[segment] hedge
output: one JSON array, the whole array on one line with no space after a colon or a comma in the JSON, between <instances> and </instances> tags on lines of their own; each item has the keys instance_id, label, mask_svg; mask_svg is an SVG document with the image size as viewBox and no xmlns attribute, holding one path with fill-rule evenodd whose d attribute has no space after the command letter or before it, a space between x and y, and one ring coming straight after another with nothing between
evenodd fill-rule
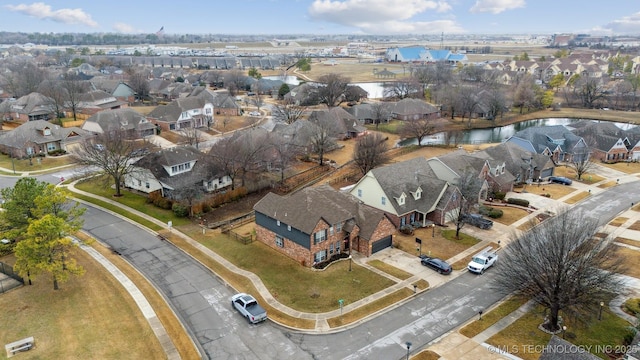
<instances>
[{"instance_id":1,"label":"hedge","mask_svg":"<svg viewBox=\"0 0 640 360\"><path fill-rule=\"evenodd\" d=\"M529 201L525 199L513 198L509 198L508 200L507 198L507 203L515 205L517 205L525 207L529 207Z\"/></svg>"}]
</instances>

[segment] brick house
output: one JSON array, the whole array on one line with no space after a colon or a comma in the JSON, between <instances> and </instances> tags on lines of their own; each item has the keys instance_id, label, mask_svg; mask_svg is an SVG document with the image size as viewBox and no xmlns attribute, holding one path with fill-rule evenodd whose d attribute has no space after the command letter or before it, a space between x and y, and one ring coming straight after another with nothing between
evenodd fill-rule
<instances>
[{"instance_id":1,"label":"brick house","mask_svg":"<svg viewBox=\"0 0 640 360\"><path fill-rule=\"evenodd\" d=\"M392 236L396 230L392 222L383 212L363 204L349 195L335 190L326 185L318 187L310 187L284 197L271 192L254 205L257 240L295 260L304 266L310 267L346 252L356 251L367 256L392 245Z\"/></svg>"}]
</instances>

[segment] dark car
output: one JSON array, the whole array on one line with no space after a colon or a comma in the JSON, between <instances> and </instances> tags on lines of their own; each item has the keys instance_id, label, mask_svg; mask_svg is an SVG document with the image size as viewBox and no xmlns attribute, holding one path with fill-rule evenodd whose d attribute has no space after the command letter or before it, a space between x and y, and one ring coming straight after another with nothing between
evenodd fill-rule
<instances>
[{"instance_id":1,"label":"dark car","mask_svg":"<svg viewBox=\"0 0 640 360\"><path fill-rule=\"evenodd\" d=\"M452 273L452 267L445 261L438 258L426 256L427 255L421 255L421 264L431 268L438 272L438 273L447 275Z\"/></svg>"},{"instance_id":2,"label":"dark car","mask_svg":"<svg viewBox=\"0 0 640 360\"><path fill-rule=\"evenodd\" d=\"M568 178L564 177L556 176L551 176L548 180L552 183L556 183L564 185L570 185L572 184L572 180Z\"/></svg>"},{"instance_id":3,"label":"dark car","mask_svg":"<svg viewBox=\"0 0 640 360\"><path fill-rule=\"evenodd\" d=\"M462 221L464 222L485 230L490 229L493 225L493 221L486 219L483 218L482 215L478 214L464 214L462 217Z\"/></svg>"}]
</instances>

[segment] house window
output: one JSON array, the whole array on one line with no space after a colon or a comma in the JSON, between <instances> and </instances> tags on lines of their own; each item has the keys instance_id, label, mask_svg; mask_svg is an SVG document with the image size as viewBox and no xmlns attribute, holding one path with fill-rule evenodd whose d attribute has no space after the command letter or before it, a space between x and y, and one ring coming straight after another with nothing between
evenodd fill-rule
<instances>
[{"instance_id":1,"label":"house window","mask_svg":"<svg viewBox=\"0 0 640 360\"><path fill-rule=\"evenodd\" d=\"M138 184L138 186L142 186L142 181L141 180L137 180Z\"/></svg>"},{"instance_id":2,"label":"house window","mask_svg":"<svg viewBox=\"0 0 640 360\"><path fill-rule=\"evenodd\" d=\"M334 226L336 227L336 232L341 232L342 230L342 223L338 223Z\"/></svg>"},{"instance_id":3,"label":"house window","mask_svg":"<svg viewBox=\"0 0 640 360\"><path fill-rule=\"evenodd\" d=\"M327 259L327 250L323 250L314 254L314 259L315 263L319 263Z\"/></svg>"},{"instance_id":4,"label":"house window","mask_svg":"<svg viewBox=\"0 0 640 360\"><path fill-rule=\"evenodd\" d=\"M418 188L415 194L415 199L417 200L421 198L421 195L422 191L419 187L419 190Z\"/></svg>"},{"instance_id":5,"label":"house window","mask_svg":"<svg viewBox=\"0 0 640 360\"><path fill-rule=\"evenodd\" d=\"M178 171L178 167L176 166L172 166L171 169L172 174L174 174Z\"/></svg>"},{"instance_id":6,"label":"house window","mask_svg":"<svg viewBox=\"0 0 640 360\"><path fill-rule=\"evenodd\" d=\"M358 197L362 197L362 189L358 189L357 191L357 195Z\"/></svg>"},{"instance_id":7,"label":"house window","mask_svg":"<svg viewBox=\"0 0 640 360\"><path fill-rule=\"evenodd\" d=\"M291 231L291 226L289 225L287 225L287 230L290 231Z\"/></svg>"},{"instance_id":8,"label":"house window","mask_svg":"<svg viewBox=\"0 0 640 360\"><path fill-rule=\"evenodd\" d=\"M381 203L382 205L386 205L386 199L385 197L381 197Z\"/></svg>"},{"instance_id":9,"label":"house window","mask_svg":"<svg viewBox=\"0 0 640 360\"><path fill-rule=\"evenodd\" d=\"M283 248L284 246L284 238L278 235L276 235L275 239L275 243L277 247Z\"/></svg>"},{"instance_id":10,"label":"house window","mask_svg":"<svg viewBox=\"0 0 640 360\"><path fill-rule=\"evenodd\" d=\"M223 180L221 177L218 181L218 182L221 186L223 184Z\"/></svg>"},{"instance_id":11,"label":"house window","mask_svg":"<svg viewBox=\"0 0 640 360\"><path fill-rule=\"evenodd\" d=\"M50 128L45 128L43 129L43 133L46 137L47 136L51 135L51 131Z\"/></svg>"},{"instance_id":12,"label":"house window","mask_svg":"<svg viewBox=\"0 0 640 360\"><path fill-rule=\"evenodd\" d=\"M317 244L322 242L326 240L326 229L324 229L319 231L314 234L314 244Z\"/></svg>"},{"instance_id":13,"label":"house window","mask_svg":"<svg viewBox=\"0 0 640 360\"><path fill-rule=\"evenodd\" d=\"M150 184L151 183L147 182L146 181L145 186L147 189L150 188Z\"/></svg>"},{"instance_id":14,"label":"house window","mask_svg":"<svg viewBox=\"0 0 640 360\"><path fill-rule=\"evenodd\" d=\"M331 243L329 249L329 255L333 255L334 251L334 245L335 244Z\"/></svg>"},{"instance_id":15,"label":"house window","mask_svg":"<svg viewBox=\"0 0 640 360\"><path fill-rule=\"evenodd\" d=\"M329 235L334 235L334 228L332 225L329 229Z\"/></svg>"},{"instance_id":16,"label":"house window","mask_svg":"<svg viewBox=\"0 0 640 360\"><path fill-rule=\"evenodd\" d=\"M339 241L335 243L335 247L336 253L340 253L340 241Z\"/></svg>"},{"instance_id":17,"label":"house window","mask_svg":"<svg viewBox=\"0 0 640 360\"><path fill-rule=\"evenodd\" d=\"M277 225L278 226L282 225L281 224L280 220L278 220L276 221Z\"/></svg>"},{"instance_id":18,"label":"house window","mask_svg":"<svg viewBox=\"0 0 640 360\"><path fill-rule=\"evenodd\" d=\"M56 146L55 143L47 143L47 151L50 152L56 150Z\"/></svg>"},{"instance_id":19,"label":"house window","mask_svg":"<svg viewBox=\"0 0 640 360\"><path fill-rule=\"evenodd\" d=\"M404 192L398 199L398 204L400 205L404 205L405 203L405 197Z\"/></svg>"}]
</instances>

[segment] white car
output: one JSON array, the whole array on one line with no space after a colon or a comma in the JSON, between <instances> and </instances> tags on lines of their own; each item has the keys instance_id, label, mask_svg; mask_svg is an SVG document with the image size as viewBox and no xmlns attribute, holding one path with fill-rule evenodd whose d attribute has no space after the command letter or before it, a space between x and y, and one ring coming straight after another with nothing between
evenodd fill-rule
<instances>
[{"instance_id":1,"label":"white car","mask_svg":"<svg viewBox=\"0 0 640 360\"><path fill-rule=\"evenodd\" d=\"M254 116L256 117L261 116L261 113L257 111L253 111L249 113L249 116Z\"/></svg>"}]
</instances>

